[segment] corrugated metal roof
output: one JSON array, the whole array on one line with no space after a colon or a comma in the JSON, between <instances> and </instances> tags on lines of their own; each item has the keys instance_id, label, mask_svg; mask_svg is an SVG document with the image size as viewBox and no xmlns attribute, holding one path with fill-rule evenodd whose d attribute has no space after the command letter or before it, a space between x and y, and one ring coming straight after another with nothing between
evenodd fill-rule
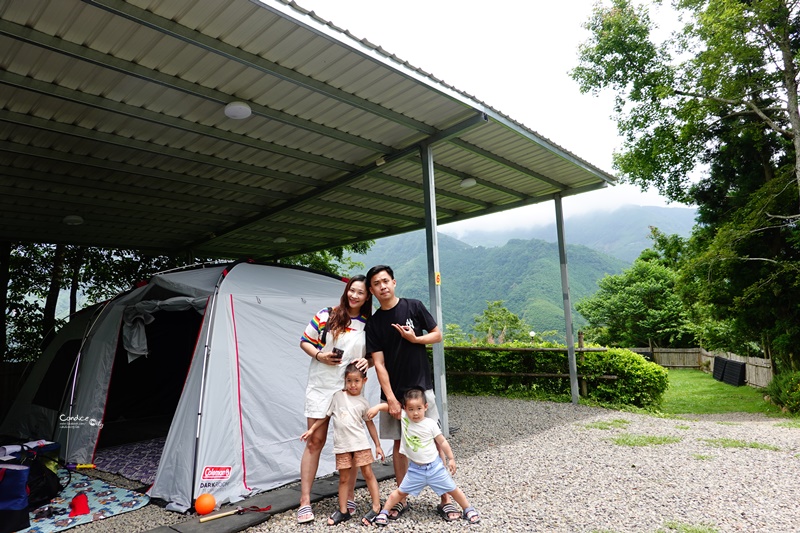
<instances>
[{"instance_id":1,"label":"corrugated metal roof","mask_svg":"<svg viewBox=\"0 0 800 533\"><path fill-rule=\"evenodd\" d=\"M273 259L425 227L419 146L434 146L438 222L454 221L602 187L614 178L481 102L290 2L234 0L26 0L0 3L0 240L64 243L135 248L164 252L189 251L197 255ZM247 101L254 114L243 120L227 119L222 108L231 101ZM62 222L65 215L81 215L84 224L70 227ZM476 179L474 188L459 187L464 178Z\"/></svg>"}]
</instances>

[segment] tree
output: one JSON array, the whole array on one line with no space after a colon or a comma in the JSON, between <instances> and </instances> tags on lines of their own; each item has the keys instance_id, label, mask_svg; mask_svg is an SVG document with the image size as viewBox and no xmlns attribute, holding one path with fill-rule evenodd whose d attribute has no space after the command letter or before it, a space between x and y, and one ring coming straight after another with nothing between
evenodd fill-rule
<instances>
[{"instance_id":1,"label":"tree","mask_svg":"<svg viewBox=\"0 0 800 533\"><path fill-rule=\"evenodd\" d=\"M462 329L460 325L453 323L445 324L445 328L443 338L443 343L447 346L452 346L468 343L468 337Z\"/></svg>"},{"instance_id":2,"label":"tree","mask_svg":"<svg viewBox=\"0 0 800 533\"><path fill-rule=\"evenodd\" d=\"M487 301L487 307L480 316L475 317L475 323L473 329L478 335L479 339L492 344L513 341L524 341L529 340L529 336L530 326L523 321L520 317L513 313L503 306L503 301Z\"/></svg>"},{"instance_id":3,"label":"tree","mask_svg":"<svg viewBox=\"0 0 800 533\"><path fill-rule=\"evenodd\" d=\"M0 360L34 360L40 352L39 345L65 320L57 314L57 302L63 291L69 291L70 313L77 311L79 292L87 304L111 298L160 272L209 261L209 259L177 255L173 256L145 254L135 250L108 249L63 245L8 243L8 255L6 259L4 246L0 246L0 281L5 276L8 281L3 286L0 302L4 302L3 345ZM349 258L349 253L364 253L373 242L367 242L289 258L282 263L302 265L339 275L353 264Z\"/></svg>"},{"instance_id":4,"label":"tree","mask_svg":"<svg viewBox=\"0 0 800 533\"><path fill-rule=\"evenodd\" d=\"M667 197L677 201L692 200L689 194L691 174L708 154L718 154L722 148L720 141L733 136L720 131L719 127L734 128L737 134L748 132L764 152L757 160L766 166L765 176L774 175L774 164L769 157L779 152L790 156L788 169L796 183L800 182L800 164L796 156L800 151L800 113L798 109L797 54L800 43L800 20L796 3L779 0L744 2L737 0L677 0L675 6L692 19L681 30L661 44L652 40L654 26L645 7L635 6L628 0L613 0L611 7L597 7L586 26L593 36L579 48L580 65L571 72L584 93L610 89L616 91L615 112L619 131L624 138L624 149L615 155L615 165L627 179L644 187L655 186ZM795 199L800 194L794 185Z\"/></svg>"},{"instance_id":5,"label":"tree","mask_svg":"<svg viewBox=\"0 0 800 533\"><path fill-rule=\"evenodd\" d=\"M631 267L619 275L607 276L600 280L598 293L576 303L576 310L589 321L590 326L586 331L588 340L609 346L630 347L650 346L665 347L680 347L691 346L694 342L687 311L675 289L677 273L657 260L647 259L650 255L646 250L641 258L637 259Z\"/></svg>"},{"instance_id":6,"label":"tree","mask_svg":"<svg viewBox=\"0 0 800 533\"><path fill-rule=\"evenodd\" d=\"M788 367L799 363L793 348L800 340L800 330L789 325L800 319L794 287L799 286L800 243L795 222L800 218L800 116L797 84L800 17L796 0L676 0L674 4L686 21L682 29L658 44L653 37L654 26L647 9L625 0L613 0L610 6L597 8L587 25L592 37L580 47L580 64L572 73L584 91L616 90L615 116L624 141L622 150L614 155L614 165L624 179L645 188L653 186L670 199L698 205L700 225L695 229L688 250L691 259L680 270L680 292L692 295L692 318L701 318L700 338L751 352L754 343L763 354L773 354Z\"/></svg>"}]
</instances>

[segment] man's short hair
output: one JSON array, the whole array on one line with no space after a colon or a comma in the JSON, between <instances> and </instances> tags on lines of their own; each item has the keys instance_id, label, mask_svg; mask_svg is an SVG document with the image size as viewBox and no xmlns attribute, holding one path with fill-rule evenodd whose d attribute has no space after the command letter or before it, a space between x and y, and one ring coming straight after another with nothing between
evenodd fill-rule
<instances>
[{"instance_id":1,"label":"man's short hair","mask_svg":"<svg viewBox=\"0 0 800 533\"><path fill-rule=\"evenodd\" d=\"M394 279L394 275L393 271L391 267L387 265L376 265L369 269L365 277L366 277L369 286L371 285L373 277L379 273L384 271L388 273L391 279Z\"/></svg>"}]
</instances>

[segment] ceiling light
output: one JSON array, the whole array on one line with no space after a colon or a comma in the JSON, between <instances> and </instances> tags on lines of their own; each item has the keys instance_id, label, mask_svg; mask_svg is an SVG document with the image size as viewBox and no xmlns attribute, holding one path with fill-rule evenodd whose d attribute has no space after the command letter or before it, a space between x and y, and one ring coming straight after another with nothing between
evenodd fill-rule
<instances>
[{"instance_id":1,"label":"ceiling light","mask_svg":"<svg viewBox=\"0 0 800 533\"><path fill-rule=\"evenodd\" d=\"M287 242L287 239L284 237L276 237L273 242L276 243L283 243Z\"/></svg>"},{"instance_id":2,"label":"ceiling light","mask_svg":"<svg viewBox=\"0 0 800 533\"><path fill-rule=\"evenodd\" d=\"M228 103L225 107L224 112L226 116L232 119L245 119L251 115L251 108L247 103L239 101L233 101L235 102Z\"/></svg>"},{"instance_id":3,"label":"ceiling light","mask_svg":"<svg viewBox=\"0 0 800 533\"><path fill-rule=\"evenodd\" d=\"M385 158L384 157L380 157L375 161L375 165L377 166L381 166L385 164L386 162Z\"/></svg>"},{"instance_id":4,"label":"ceiling light","mask_svg":"<svg viewBox=\"0 0 800 533\"><path fill-rule=\"evenodd\" d=\"M469 188L477 184L477 181L473 178L469 177L471 178L468 178L462 179L459 185L463 188Z\"/></svg>"},{"instance_id":5,"label":"ceiling light","mask_svg":"<svg viewBox=\"0 0 800 533\"><path fill-rule=\"evenodd\" d=\"M76 226L84 224L84 218L79 215L66 215L62 220L63 224L70 226Z\"/></svg>"}]
</instances>

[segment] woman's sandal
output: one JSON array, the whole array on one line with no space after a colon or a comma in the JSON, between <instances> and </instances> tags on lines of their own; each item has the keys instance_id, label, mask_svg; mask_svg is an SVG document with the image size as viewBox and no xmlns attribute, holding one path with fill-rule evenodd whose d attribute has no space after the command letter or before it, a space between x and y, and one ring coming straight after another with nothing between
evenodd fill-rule
<instances>
[{"instance_id":1,"label":"woman's sandal","mask_svg":"<svg viewBox=\"0 0 800 533\"><path fill-rule=\"evenodd\" d=\"M470 506L464 510L463 514L463 518L471 524L475 524L480 522L481 518L479 513L474 507Z\"/></svg>"},{"instance_id":2,"label":"woman's sandal","mask_svg":"<svg viewBox=\"0 0 800 533\"><path fill-rule=\"evenodd\" d=\"M349 520L352 516L350 512L344 513L337 509L335 512L330 515L328 523L329 526L337 525L345 521Z\"/></svg>"},{"instance_id":3,"label":"woman's sandal","mask_svg":"<svg viewBox=\"0 0 800 533\"><path fill-rule=\"evenodd\" d=\"M376 519L380 513L374 511L374 510L370 509L369 512L362 517L362 525L366 526L370 526L374 524Z\"/></svg>"},{"instance_id":4,"label":"woman's sandal","mask_svg":"<svg viewBox=\"0 0 800 533\"><path fill-rule=\"evenodd\" d=\"M394 515L388 515L389 520L396 520L400 518L410 507L407 502L404 506L402 502L399 502L393 506L390 511L394 511L397 513Z\"/></svg>"},{"instance_id":5,"label":"woman's sandal","mask_svg":"<svg viewBox=\"0 0 800 533\"><path fill-rule=\"evenodd\" d=\"M457 507L451 502L450 503L442 504L437 505L437 513L447 522L452 522L457 520L461 517L461 513Z\"/></svg>"},{"instance_id":6,"label":"woman's sandal","mask_svg":"<svg viewBox=\"0 0 800 533\"><path fill-rule=\"evenodd\" d=\"M313 522L315 518L311 506L302 506L298 508L297 513L297 520L298 524L303 524Z\"/></svg>"},{"instance_id":7,"label":"woman's sandal","mask_svg":"<svg viewBox=\"0 0 800 533\"><path fill-rule=\"evenodd\" d=\"M383 527L388 525L390 518L386 510L383 510L374 518L373 523L376 525Z\"/></svg>"}]
</instances>

